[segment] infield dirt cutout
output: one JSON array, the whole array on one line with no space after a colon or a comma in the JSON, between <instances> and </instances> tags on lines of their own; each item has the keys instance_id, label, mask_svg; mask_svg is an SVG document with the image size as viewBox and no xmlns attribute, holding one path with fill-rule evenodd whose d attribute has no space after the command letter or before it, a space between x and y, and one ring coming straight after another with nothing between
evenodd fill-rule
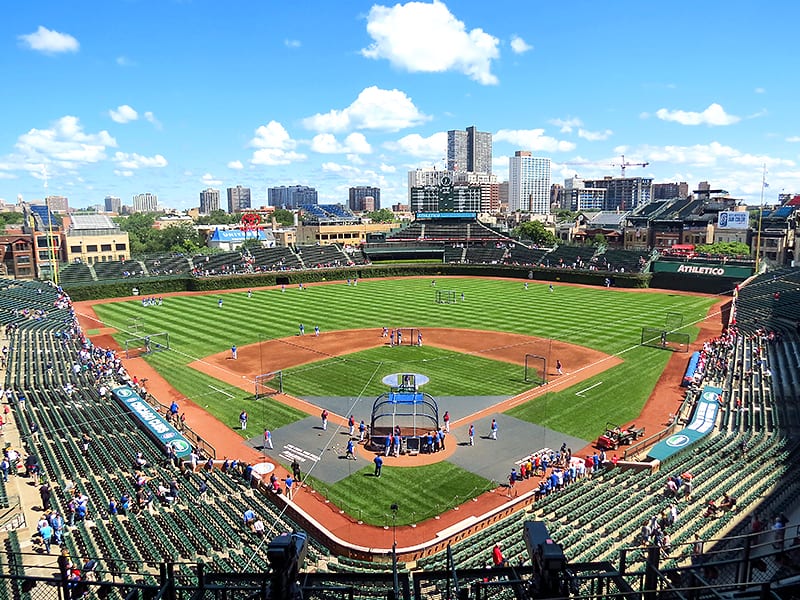
<instances>
[{"instance_id":1,"label":"infield dirt cutout","mask_svg":"<svg viewBox=\"0 0 800 600\"><path fill-rule=\"evenodd\" d=\"M545 392L580 382L622 362L620 358L591 349L555 340L504 332L445 328L423 328L424 345L504 362L523 365L526 353L548 357L548 385L535 387L481 412L465 416L450 425L458 426L460 421L477 418L492 412L503 411ZM257 375L286 369L334 357L342 356L389 344L388 339L381 336L381 328L325 332L317 336L309 334L265 341L237 348L238 359L232 360L230 351L220 352L192 362L189 366L238 388L254 393L254 380ZM315 416L320 412L317 406L286 394L278 394L275 399ZM419 455L416 460L403 460L403 466L414 466L442 460L446 456L430 455ZM331 414L330 420L344 425L347 416ZM556 359L562 362L564 375L558 375L555 368ZM490 376L487 376L487 388L491 387Z\"/></svg>"}]
</instances>

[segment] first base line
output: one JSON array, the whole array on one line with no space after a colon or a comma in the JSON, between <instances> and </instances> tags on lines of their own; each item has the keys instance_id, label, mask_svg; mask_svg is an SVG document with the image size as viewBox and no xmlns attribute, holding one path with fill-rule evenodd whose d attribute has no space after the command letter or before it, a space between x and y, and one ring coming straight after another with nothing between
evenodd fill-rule
<instances>
[{"instance_id":1,"label":"first base line","mask_svg":"<svg viewBox=\"0 0 800 600\"><path fill-rule=\"evenodd\" d=\"M583 397L584 392L586 392L602 384L603 382L601 381L591 386L581 390L575 393L576 397L577 396Z\"/></svg>"}]
</instances>

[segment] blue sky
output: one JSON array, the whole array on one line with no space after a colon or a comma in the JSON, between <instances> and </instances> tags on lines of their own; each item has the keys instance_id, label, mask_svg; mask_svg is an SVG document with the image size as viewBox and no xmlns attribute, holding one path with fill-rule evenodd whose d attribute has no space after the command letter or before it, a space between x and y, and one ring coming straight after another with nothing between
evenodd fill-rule
<instances>
[{"instance_id":1,"label":"blue sky","mask_svg":"<svg viewBox=\"0 0 800 600\"><path fill-rule=\"evenodd\" d=\"M3 3L0 21L0 200L35 200L44 196L43 167L48 173L48 193L68 196L74 208L100 203L107 194L129 203L134 193L153 191L167 207L196 207L201 189L241 184L252 187L256 204L264 204L268 186L302 184L318 188L321 202L345 202L350 185L379 185L383 205L406 201L407 170L444 164L447 130L475 126L494 135L494 169L502 181L507 177L508 159L517 149L552 158L554 183L574 174L586 177L618 174L619 155L649 166L628 168L628 175L650 175L658 181L688 181L691 190L704 179L755 205L760 201L762 165L767 164L768 202L780 192L800 192L800 117L796 68L800 56L791 27L800 16L800 4L721 1L653 3L640 2L419 2L375 4L369 2L154 0Z\"/></svg>"}]
</instances>

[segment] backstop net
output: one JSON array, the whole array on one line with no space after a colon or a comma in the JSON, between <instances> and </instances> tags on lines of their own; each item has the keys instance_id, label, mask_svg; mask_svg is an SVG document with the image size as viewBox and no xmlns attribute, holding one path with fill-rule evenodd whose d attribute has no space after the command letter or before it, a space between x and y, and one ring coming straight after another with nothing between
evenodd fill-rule
<instances>
[{"instance_id":1,"label":"backstop net","mask_svg":"<svg viewBox=\"0 0 800 600\"><path fill-rule=\"evenodd\" d=\"M263 374L256 376L254 381L255 387L254 399L258 400L259 398L272 396L279 393L283 393L282 370L272 372Z\"/></svg>"},{"instance_id":2,"label":"backstop net","mask_svg":"<svg viewBox=\"0 0 800 600\"><path fill-rule=\"evenodd\" d=\"M435 295L435 302L438 304L454 304L458 302L458 293L454 290L436 290Z\"/></svg>"},{"instance_id":3,"label":"backstop net","mask_svg":"<svg viewBox=\"0 0 800 600\"><path fill-rule=\"evenodd\" d=\"M683 332L671 331L659 328L649 327L643 327L641 335L641 345L651 347L662 348L677 352L688 352L690 339L689 334Z\"/></svg>"},{"instance_id":4,"label":"backstop net","mask_svg":"<svg viewBox=\"0 0 800 600\"><path fill-rule=\"evenodd\" d=\"M524 381L540 385L547 383L547 360L544 356L533 354L526 354L524 360Z\"/></svg>"},{"instance_id":5,"label":"backstop net","mask_svg":"<svg viewBox=\"0 0 800 600\"><path fill-rule=\"evenodd\" d=\"M169 332L160 332L151 334L133 337L125 340L123 344L126 358L134 358L154 352L162 351L170 349Z\"/></svg>"}]
</instances>

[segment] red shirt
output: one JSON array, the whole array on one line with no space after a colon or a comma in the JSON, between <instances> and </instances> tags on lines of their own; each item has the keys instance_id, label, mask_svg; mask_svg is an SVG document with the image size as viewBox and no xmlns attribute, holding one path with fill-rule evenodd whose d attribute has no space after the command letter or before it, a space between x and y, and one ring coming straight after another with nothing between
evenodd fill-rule
<instances>
[{"instance_id":1,"label":"red shirt","mask_svg":"<svg viewBox=\"0 0 800 600\"><path fill-rule=\"evenodd\" d=\"M498 545L495 545L493 549L492 554L493 562L495 566L500 566L503 564L504 560L501 549Z\"/></svg>"}]
</instances>

